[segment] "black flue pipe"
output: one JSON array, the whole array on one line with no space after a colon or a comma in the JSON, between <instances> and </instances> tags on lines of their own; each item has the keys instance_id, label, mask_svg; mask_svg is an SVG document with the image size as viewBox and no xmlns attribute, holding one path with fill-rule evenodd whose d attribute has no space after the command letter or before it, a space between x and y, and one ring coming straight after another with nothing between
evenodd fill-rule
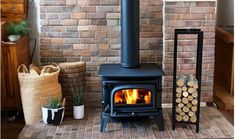
<instances>
[{"instance_id":1,"label":"black flue pipe","mask_svg":"<svg viewBox=\"0 0 235 139\"><path fill-rule=\"evenodd\" d=\"M139 65L139 10L139 0L122 0L121 3L121 66L127 68L131 68L138 67Z\"/></svg>"}]
</instances>

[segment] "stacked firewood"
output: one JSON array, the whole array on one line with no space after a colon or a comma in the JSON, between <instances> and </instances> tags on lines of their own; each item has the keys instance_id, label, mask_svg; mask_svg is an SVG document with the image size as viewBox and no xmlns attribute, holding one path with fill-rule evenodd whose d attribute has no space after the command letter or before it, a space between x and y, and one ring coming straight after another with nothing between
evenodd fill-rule
<instances>
[{"instance_id":1,"label":"stacked firewood","mask_svg":"<svg viewBox=\"0 0 235 139\"><path fill-rule=\"evenodd\" d=\"M180 121L189 122L195 123L197 120L196 114L198 101L198 91L197 93L198 86L198 82L193 75L185 76L181 76L183 75L179 76L178 76L176 80L176 101L175 99L176 105L176 120L180 122Z\"/></svg>"}]
</instances>

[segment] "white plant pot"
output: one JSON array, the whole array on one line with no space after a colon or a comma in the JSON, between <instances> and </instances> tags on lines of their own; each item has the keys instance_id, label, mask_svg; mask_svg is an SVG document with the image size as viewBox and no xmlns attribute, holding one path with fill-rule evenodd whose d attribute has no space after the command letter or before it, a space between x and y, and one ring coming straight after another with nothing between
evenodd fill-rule
<instances>
[{"instance_id":1,"label":"white plant pot","mask_svg":"<svg viewBox=\"0 0 235 139\"><path fill-rule=\"evenodd\" d=\"M41 107L42 111L42 118L44 123L48 124L57 125L61 124L62 121L64 117L64 107L58 108L59 109L54 109L43 107Z\"/></svg>"},{"instance_id":2,"label":"white plant pot","mask_svg":"<svg viewBox=\"0 0 235 139\"><path fill-rule=\"evenodd\" d=\"M9 35L8 38L11 42L15 42L19 40L21 37L20 35Z\"/></svg>"},{"instance_id":3,"label":"white plant pot","mask_svg":"<svg viewBox=\"0 0 235 139\"><path fill-rule=\"evenodd\" d=\"M74 119L82 119L84 116L84 105L80 105L82 106L73 106L73 113Z\"/></svg>"}]
</instances>

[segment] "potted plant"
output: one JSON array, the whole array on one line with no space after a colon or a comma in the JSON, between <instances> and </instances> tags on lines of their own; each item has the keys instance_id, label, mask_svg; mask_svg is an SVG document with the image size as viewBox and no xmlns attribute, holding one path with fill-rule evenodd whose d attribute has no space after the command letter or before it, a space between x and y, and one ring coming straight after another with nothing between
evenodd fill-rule
<instances>
[{"instance_id":1,"label":"potted plant","mask_svg":"<svg viewBox=\"0 0 235 139\"><path fill-rule=\"evenodd\" d=\"M6 29L6 31L8 35L8 39L12 42L18 41L22 36L24 36L29 33L30 29L27 27L28 25L27 21L24 20L18 23L9 22L11 23L9 23Z\"/></svg>"},{"instance_id":2,"label":"potted plant","mask_svg":"<svg viewBox=\"0 0 235 139\"><path fill-rule=\"evenodd\" d=\"M44 106L42 106L42 110L43 122L47 124L57 125L61 124L62 121L64 116L64 112L65 98L64 98L62 103L58 98L49 96L48 99L48 104L47 104Z\"/></svg>"},{"instance_id":3,"label":"potted plant","mask_svg":"<svg viewBox=\"0 0 235 139\"><path fill-rule=\"evenodd\" d=\"M74 100L73 113L74 119L82 119L84 116L84 93L82 88L75 87L73 94L73 102Z\"/></svg>"}]
</instances>

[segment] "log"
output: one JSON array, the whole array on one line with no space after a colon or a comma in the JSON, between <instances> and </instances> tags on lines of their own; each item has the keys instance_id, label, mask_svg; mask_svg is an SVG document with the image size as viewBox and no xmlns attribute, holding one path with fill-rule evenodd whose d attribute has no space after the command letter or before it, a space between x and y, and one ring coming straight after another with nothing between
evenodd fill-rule
<instances>
[{"instance_id":1,"label":"log","mask_svg":"<svg viewBox=\"0 0 235 139\"><path fill-rule=\"evenodd\" d=\"M192 105L197 105L198 104L198 100L197 99L193 99L195 100L192 100L191 104L192 102Z\"/></svg>"},{"instance_id":2,"label":"log","mask_svg":"<svg viewBox=\"0 0 235 139\"><path fill-rule=\"evenodd\" d=\"M181 87L185 85L186 80L186 76L184 76L180 75L176 80L176 83L178 87Z\"/></svg>"},{"instance_id":3,"label":"log","mask_svg":"<svg viewBox=\"0 0 235 139\"><path fill-rule=\"evenodd\" d=\"M195 112L197 111L197 107L196 106L192 106L191 109L194 113Z\"/></svg>"},{"instance_id":4,"label":"log","mask_svg":"<svg viewBox=\"0 0 235 139\"><path fill-rule=\"evenodd\" d=\"M183 118L184 121L189 121L189 116L188 115L184 115Z\"/></svg>"},{"instance_id":5,"label":"log","mask_svg":"<svg viewBox=\"0 0 235 139\"><path fill-rule=\"evenodd\" d=\"M189 102L190 100L191 102L194 98L190 95L188 97Z\"/></svg>"},{"instance_id":6,"label":"log","mask_svg":"<svg viewBox=\"0 0 235 139\"><path fill-rule=\"evenodd\" d=\"M187 79L187 84L189 87L193 87L194 83L195 80L193 79L195 79L192 74L190 74Z\"/></svg>"},{"instance_id":7,"label":"log","mask_svg":"<svg viewBox=\"0 0 235 139\"><path fill-rule=\"evenodd\" d=\"M181 102L181 98L177 98L176 101L176 103L180 103Z\"/></svg>"},{"instance_id":8,"label":"log","mask_svg":"<svg viewBox=\"0 0 235 139\"><path fill-rule=\"evenodd\" d=\"M194 89L198 89L198 82L194 84L193 87Z\"/></svg>"},{"instance_id":9,"label":"log","mask_svg":"<svg viewBox=\"0 0 235 139\"><path fill-rule=\"evenodd\" d=\"M187 104L189 102L187 98L182 98L182 102L183 104Z\"/></svg>"},{"instance_id":10,"label":"log","mask_svg":"<svg viewBox=\"0 0 235 139\"><path fill-rule=\"evenodd\" d=\"M179 98L182 96L182 93L176 93L176 97Z\"/></svg>"},{"instance_id":11,"label":"log","mask_svg":"<svg viewBox=\"0 0 235 139\"><path fill-rule=\"evenodd\" d=\"M187 80L187 84L190 88L191 87L195 89L198 89L198 82L196 78L195 80L195 78L192 74L188 76Z\"/></svg>"},{"instance_id":12,"label":"log","mask_svg":"<svg viewBox=\"0 0 235 139\"><path fill-rule=\"evenodd\" d=\"M183 92L183 96L186 97L188 97L188 92Z\"/></svg>"},{"instance_id":13,"label":"log","mask_svg":"<svg viewBox=\"0 0 235 139\"><path fill-rule=\"evenodd\" d=\"M196 116L192 116L191 118L190 116L190 120L193 124L194 123L197 121L197 117Z\"/></svg>"},{"instance_id":14,"label":"log","mask_svg":"<svg viewBox=\"0 0 235 139\"><path fill-rule=\"evenodd\" d=\"M190 111L189 110L188 115L191 117L195 115L195 113L191 111Z\"/></svg>"},{"instance_id":15,"label":"log","mask_svg":"<svg viewBox=\"0 0 235 139\"><path fill-rule=\"evenodd\" d=\"M183 103L179 103L178 106L180 108L181 108L185 105Z\"/></svg>"},{"instance_id":16,"label":"log","mask_svg":"<svg viewBox=\"0 0 235 139\"><path fill-rule=\"evenodd\" d=\"M181 87L177 87L176 90L177 93L182 93L182 88Z\"/></svg>"},{"instance_id":17,"label":"log","mask_svg":"<svg viewBox=\"0 0 235 139\"><path fill-rule=\"evenodd\" d=\"M183 86L182 88L182 92L183 90L184 92L187 91L187 87L185 86Z\"/></svg>"},{"instance_id":18,"label":"log","mask_svg":"<svg viewBox=\"0 0 235 139\"><path fill-rule=\"evenodd\" d=\"M179 114L182 116L186 115L185 114L185 112L181 111Z\"/></svg>"},{"instance_id":19,"label":"log","mask_svg":"<svg viewBox=\"0 0 235 139\"><path fill-rule=\"evenodd\" d=\"M188 90L189 93L191 94L196 91L195 90L193 87L189 87Z\"/></svg>"},{"instance_id":20,"label":"log","mask_svg":"<svg viewBox=\"0 0 235 139\"><path fill-rule=\"evenodd\" d=\"M176 106L176 112L179 113L182 111L181 108L180 108Z\"/></svg>"},{"instance_id":21,"label":"log","mask_svg":"<svg viewBox=\"0 0 235 139\"><path fill-rule=\"evenodd\" d=\"M189 102L186 106L189 108L193 107L192 106L191 102L190 104Z\"/></svg>"},{"instance_id":22,"label":"log","mask_svg":"<svg viewBox=\"0 0 235 139\"><path fill-rule=\"evenodd\" d=\"M177 115L176 114L176 119L178 122L182 121L183 118L181 117L183 116Z\"/></svg>"},{"instance_id":23,"label":"log","mask_svg":"<svg viewBox=\"0 0 235 139\"><path fill-rule=\"evenodd\" d=\"M198 92L196 91L192 93L192 97L197 98L198 96Z\"/></svg>"},{"instance_id":24,"label":"log","mask_svg":"<svg viewBox=\"0 0 235 139\"><path fill-rule=\"evenodd\" d=\"M189 112L189 108L185 106L184 105L183 110L184 112L188 113Z\"/></svg>"}]
</instances>

